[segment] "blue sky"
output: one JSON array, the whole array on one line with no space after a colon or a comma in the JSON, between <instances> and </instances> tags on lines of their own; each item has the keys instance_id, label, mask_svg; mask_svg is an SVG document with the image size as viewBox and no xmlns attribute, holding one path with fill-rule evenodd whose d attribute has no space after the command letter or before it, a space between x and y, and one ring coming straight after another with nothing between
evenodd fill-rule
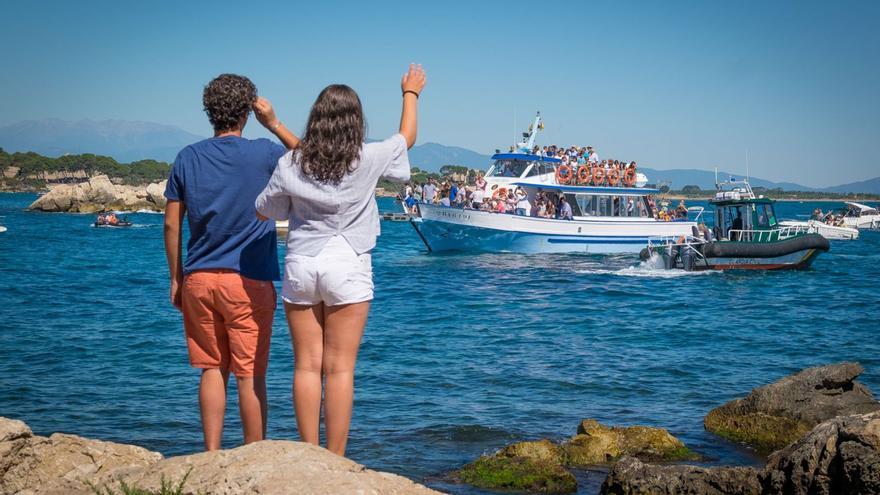
<instances>
[{"instance_id":1,"label":"blue sky","mask_svg":"<svg viewBox=\"0 0 880 495\"><path fill-rule=\"evenodd\" d=\"M460 146L486 153L508 145L539 109L547 122L539 143L594 145L602 156L631 160L656 168L719 168L742 173L748 151L752 174L773 180L787 180L817 187L880 176L874 145L880 143L880 2L729 2L707 1L684 2L330 2L17 2L6 5L0 38L3 66L0 76L0 125L40 117L143 120L171 124L205 136L211 132L200 106L203 85L220 72L237 72L251 77L291 129L301 130L314 97L327 83L344 82L355 88L363 99L372 137L379 138L395 133L399 112L399 77L409 61L422 62L430 82L421 100L420 140ZM263 135L252 121L245 135Z\"/></svg>"}]
</instances>

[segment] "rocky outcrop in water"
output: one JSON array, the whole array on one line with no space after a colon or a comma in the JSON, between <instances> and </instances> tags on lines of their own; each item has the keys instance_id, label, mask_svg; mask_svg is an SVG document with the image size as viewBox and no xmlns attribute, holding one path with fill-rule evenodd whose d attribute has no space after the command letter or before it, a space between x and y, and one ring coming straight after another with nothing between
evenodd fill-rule
<instances>
[{"instance_id":1,"label":"rocky outcrop in water","mask_svg":"<svg viewBox=\"0 0 880 495\"><path fill-rule=\"evenodd\" d=\"M54 434L48 438L34 435L22 421L0 418L0 494L46 495L51 494L92 495L98 490L120 491L121 481L132 487L151 492L159 492L164 482L176 485L182 482L182 494L203 493L221 495L248 493L273 494L339 494L343 493L437 495L437 492L399 476L370 470L356 463L309 444L287 441L263 441L232 449L163 459L161 455L139 447L87 439L72 435Z\"/></svg>"},{"instance_id":2,"label":"rocky outcrop in water","mask_svg":"<svg viewBox=\"0 0 880 495\"><path fill-rule=\"evenodd\" d=\"M624 456L632 456L644 460L669 461L693 459L697 457L682 442L673 436L666 429L641 426L617 427L608 427L593 420L583 420L579 426L576 435L562 445L566 465L577 467L611 463Z\"/></svg>"},{"instance_id":3,"label":"rocky outcrop in water","mask_svg":"<svg viewBox=\"0 0 880 495\"><path fill-rule=\"evenodd\" d=\"M568 493L577 490L576 479L567 468L613 463L622 456L628 455L647 460L668 461L694 459L695 455L680 441L663 429L641 426L619 427L609 427L590 419L582 421L577 430L577 435L558 445L546 439L538 441L521 442L510 445L493 454L484 456L463 467L457 474L458 480L483 488L513 490L544 493Z\"/></svg>"},{"instance_id":4,"label":"rocky outcrop in water","mask_svg":"<svg viewBox=\"0 0 880 495\"><path fill-rule=\"evenodd\" d=\"M795 443L771 455L765 468L760 475L764 494L832 494L837 495L880 494L880 411L861 415L841 416L820 424Z\"/></svg>"},{"instance_id":5,"label":"rocky outcrop in water","mask_svg":"<svg viewBox=\"0 0 880 495\"><path fill-rule=\"evenodd\" d=\"M510 445L491 455L483 456L462 468L456 475L461 481L481 488L523 491L533 493L561 494L577 491L577 482L574 476L564 467L562 453L558 445L545 439L539 441L521 442Z\"/></svg>"},{"instance_id":6,"label":"rocky outcrop in water","mask_svg":"<svg viewBox=\"0 0 880 495\"><path fill-rule=\"evenodd\" d=\"M150 184L146 186L131 186L114 184L106 174L90 178L88 182L52 186L49 192L39 198L30 205L28 209L52 212L77 212L88 213L104 211L135 211L143 209L155 211L163 211L166 203L164 195L166 181Z\"/></svg>"},{"instance_id":7,"label":"rocky outcrop in water","mask_svg":"<svg viewBox=\"0 0 880 495\"><path fill-rule=\"evenodd\" d=\"M786 446L801 437L821 422L839 415L858 414L880 410L880 404L876 401L868 388L855 380L865 370L857 363L843 363L809 368L765 386L754 389L747 397L729 402L709 412L704 421L705 428L709 431L731 440L748 444L765 454Z\"/></svg>"},{"instance_id":8,"label":"rocky outcrop in water","mask_svg":"<svg viewBox=\"0 0 880 495\"><path fill-rule=\"evenodd\" d=\"M757 470L749 467L715 467L709 468L685 465L660 465L646 464L632 457L625 457L614 465L603 484L601 493L609 495L637 495L645 494L668 495L759 495L761 491Z\"/></svg>"},{"instance_id":9,"label":"rocky outcrop in water","mask_svg":"<svg viewBox=\"0 0 880 495\"><path fill-rule=\"evenodd\" d=\"M839 416L818 425L796 442L772 455L763 469L732 467L661 466L645 464L634 458L625 458L615 465L604 482L601 493L609 495L662 494L763 495L855 495L880 494L880 411L862 415Z\"/></svg>"}]
</instances>

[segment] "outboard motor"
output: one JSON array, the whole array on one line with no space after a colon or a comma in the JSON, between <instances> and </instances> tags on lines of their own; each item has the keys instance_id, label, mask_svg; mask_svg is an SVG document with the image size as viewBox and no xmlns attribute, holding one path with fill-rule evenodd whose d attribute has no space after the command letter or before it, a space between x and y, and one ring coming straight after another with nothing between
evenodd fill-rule
<instances>
[{"instance_id":1,"label":"outboard motor","mask_svg":"<svg viewBox=\"0 0 880 495\"><path fill-rule=\"evenodd\" d=\"M681 246L681 254L682 268L686 271L693 271L694 267L695 261L693 250L685 246Z\"/></svg>"}]
</instances>

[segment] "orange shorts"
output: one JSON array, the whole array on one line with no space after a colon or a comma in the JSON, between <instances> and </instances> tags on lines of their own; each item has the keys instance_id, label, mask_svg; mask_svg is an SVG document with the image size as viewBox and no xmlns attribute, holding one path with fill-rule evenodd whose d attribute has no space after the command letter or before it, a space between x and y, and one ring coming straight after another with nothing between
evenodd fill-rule
<instances>
[{"instance_id":1,"label":"orange shorts","mask_svg":"<svg viewBox=\"0 0 880 495\"><path fill-rule=\"evenodd\" d=\"M229 371L238 377L266 376L272 327L276 303L276 292L273 282L249 279L236 272L227 270L203 270L185 276L182 293L182 309L190 362L193 367Z\"/></svg>"}]
</instances>

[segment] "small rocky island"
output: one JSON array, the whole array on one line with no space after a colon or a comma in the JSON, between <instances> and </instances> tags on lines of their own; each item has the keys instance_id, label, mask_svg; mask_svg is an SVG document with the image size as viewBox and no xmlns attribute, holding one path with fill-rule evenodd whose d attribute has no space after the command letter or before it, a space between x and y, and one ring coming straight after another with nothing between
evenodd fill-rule
<instances>
[{"instance_id":1,"label":"small rocky island","mask_svg":"<svg viewBox=\"0 0 880 495\"><path fill-rule=\"evenodd\" d=\"M143 186L116 184L106 175L92 177L86 182L71 184L59 184L50 186L49 192L40 197L30 205L28 209L50 212L67 212L90 213L106 211L131 211L146 210L159 212L164 210L166 202L164 195L165 188L167 181L153 183Z\"/></svg>"}]
</instances>

